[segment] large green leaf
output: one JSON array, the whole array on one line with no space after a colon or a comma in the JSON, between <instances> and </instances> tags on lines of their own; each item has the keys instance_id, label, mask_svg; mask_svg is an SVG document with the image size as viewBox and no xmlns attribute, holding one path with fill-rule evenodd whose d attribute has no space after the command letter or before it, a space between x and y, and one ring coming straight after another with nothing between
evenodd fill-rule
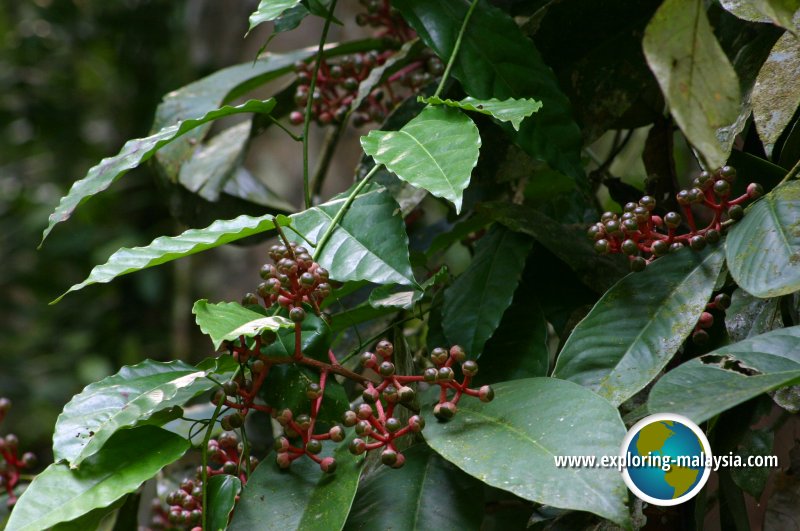
<instances>
[{"instance_id":1,"label":"large green leaf","mask_svg":"<svg viewBox=\"0 0 800 531\"><path fill-rule=\"evenodd\" d=\"M651 392L648 403L648 410L653 413L665 411L682 414L698 423L706 420L724 411L770 390L800 382L800 326L776 330L722 347L710 353L687 362L669 372L659 380Z\"/></svg>"},{"instance_id":2,"label":"large green leaf","mask_svg":"<svg viewBox=\"0 0 800 531\"><path fill-rule=\"evenodd\" d=\"M36 531L49 528L59 523L73 520L95 509L109 506L126 494L135 490L145 481L151 478L164 466L180 458L190 446L186 440L174 434L153 426L142 426L116 433L98 453L88 459L79 470L71 470L67 464L54 463L37 476L19 499L5 529L17 531Z\"/></svg>"},{"instance_id":3,"label":"large green leaf","mask_svg":"<svg viewBox=\"0 0 800 531\"><path fill-rule=\"evenodd\" d=\"M646 29L643 41L644 52L648 63L659 83L675 120L689 141L702 155L710 169L718 168L724 164L729 154L716 138L716 130L736 121L739 111L740 95L739 84L735 71L715 37L705 12L704 0L666 0L656 12Z\"/></svg>"},{"instance_id":4,"label":"large green leaf","mask_svg":"<svg viewBox=\"0 0 800 531\"><path fill-rule=\"evenodd\" d=\"M46 238L55 225L68 219L77 206L94 195L106 189L127 172L149 159L159 149L195 128L222 117L244 113L270 113L277 102L273 99L268 100L250 100L238 106L225 106L211 111L199 117L187 119L166 127L151 136L128 141L117 155L104 159L100 163L89 170L86 177L74 183L66 196L62 197L59 204L49 218L49 223L43 232L42 242Z\"/></svg>"},{"instance_id":5,"label":"large green leaf","mask_svg":"<svg viewBox=\"0 0 800 531\"><path fill-rule=\"evenodd\" d=\"M257 26L264 22L270 21L274 20L280 16L286 11L300 4L301 0L261 0L256 10L249 16L249 28L248 32Z\"/></svg>"},{"instance_id":6,"label":"large green leaf","mask_svg":"<svg viewBox=\"0 0 800 531\"><path fill-rule=\"evenodd\" d=\"M209 304L207 300L203 299L195 302L191 312L196 316L196 321L202 332L210 336L215 348L218 349L223 341L236 339L241 336L254 337L267 330L276 332L282 328L294 328L294 322L283 316L267 316L244 307L237 303L232 302L226 303Z\"/></svg>"},{"instance_id":7,"label":"large green leaf","mask_svg":"<svg viewBox=\"0 0 800 531\"><path fill-rule=\"evenodd\" d=\"M753 296L741 289L737 289L731 296L731 305L725 312L724 320L726 329L731 342L735 342L765 333L783 326L783 322L780 309L779 298L762 299Z\"/></svg>"},{"instance_id":8,"label":"large green leaf","mask_svg":"<svg viewBox=\"0 0 800 531\"><path fill-rule=\"evenodd\" d=\"M752 22L769 22L770 19L760 12L752 0L720 0L720 4L723 8L737 17Z\"/></svg>"},{"instance_id":9,"label":"large green leaf","mask_svg":"<svg viewBox=\"0 0 800 531\"><path fill-rule=\"evenodd\" d=\"M405 451L406 462L403 468L394 470L384 466L360 484L345 530L364 530L377 529L408 530L429 529L433 530L456 529L463 531L480 529L484 508L482 484L443 459L424 444L418 444Z\"/></svg>"},{"instance_id":10,"label":"large green leaf","mask_svg":"<svg viewBox=\"0 0 800 531\"><path fill-rule=\"evenodd\" d=\"M537 159L547 161L551 166L576 179L582 179L584 174L580 158L582 143L581 133L572 116L569 100L562 92L552 71L545 63L532 41L526 37L508 14L492 6L487 1L480 1L475 9L472 20L466 30L451 73L461 83L468 95L480 99L536 98L544 104L535 119L524 121L518 133L511 131L517 144ZM392 5L401 11L404 18L417 32L422 40L445 61L452 55L456 38L471 2L464 0L440 0L433 2L422 2L414 0L395 0Z\"/></svg>"},{"instance_id":11,"label":"large green leaf","mask_svg":"<svg viewBox=\"0 0 800 531\"><path fill-rule=\"evenodd\" d=\"M226 529L230 515L234 508L236 502L236 498L241 489L241 481L237 477L226 474L222 474L211 477L208 481L208 507L206 519L208 531L218 531Z\"/></svg>"},{"instance_id":12,"label":"large green leaf","mask_svg":"<svg viewBox=\"0 0 800 531\"><path fill-rule=\"evenodd\" d=\"M445 335L451 344L459 344L464 348L470 357L474 359L479 357L487 340L491 337L500 323L506 309L510 306L529 252L533 244L532 239L497 225L478 242L475 255L468 268L445 292L442 323Z\"/></svg>"},{"instance_id":13,"label":"large green leaf","mask_svg":"<svg viewBox=\"0 0 800 531\"><path fill-rule=\"evenodd\" d=\"M765 298L788 294L800 289L800 181L791 181L777 188L748 209L746 216L732 228L726 241L726 251L728 266L733 277L739 286L754 296Z\"/></svg>"},{"instance_id":14,"label":"large green leaf","mask_svg":"<svg viewBox=\"0 0 800 531\"><path fill-rule=\"evenodd\" d=\"M56 423L53 439L54 460L58 461L65 460L76 469L86 458L98 452L114 433L125 428L131 428L150 419L156 414L174 407L179 407L199 394L212 388L215 384L205 376L210 372L179 361L166 363L146 360L136 365L123 367L119 372L89 385L66 404Z\"/></svg>"},{"instance_id":15,"label":"large green leaf","mask_svg":"<svg viewBox=\"0 0 800 531\"><path fill-rule=\"evenodd\" d=\"M657 376L691 332L709 300L724 261L723 249L719 247L699 253L685 249L676 254L656 260L643 273L633 273L624 278L607 292L572 332L558 357L553 375L588 387L618 406L645 386Z\"/></svg>"},{"instance_id":16,"label":"large green leaf","mask_svg":"<svg viewBox=\"0 0 800 531\"><path fill-rule=\"evenodd\" d=\"M341 281L362 280L383 284L393 282L405 285L416 285L410 263L408 251L408 238L397 203L385 188L374 187L357 197L336 227L321 253L316 260L329 271L331 278ZM328 202L291 216L291 225L312 242L317 243L346 201L346 193ZM288 237L303 245L302 239L291 232Z\"/></svg>"},{"instance_id":17,"label":"large green leaf","mask_svg":"<svg viewBox=\"0 0 800 531\"><path fill-rule=\"evenodd\" d=\"M477 163L481 142L478 130L470 118L457 110L445 107L426 107L422 112L398 131L384 131L374 130L360 140L365 153L373 157L377 163L383 164L401 179L417 187L425 189L434 195L451 201L456 206L456 212L460 212L463 192L470 182L471 174Z\"/></svg>"},{"instance_id":18,"label":"large green leaf","mask_svg":"<svg viewBox=\"0 0 800 531\"><path fill-rule=\"evenodd\" d=\"M626 505L627 491L618 470L556 467L555 456L577 455L598 456L617 455L626 430L617 410L605 400L585 388L566 381L549 378L532 378L501 383L495 386L496 396L492 402L486 404L473 400L463 400L458 404L459 411L450 422L430 422L424 433L427 443L441 455L466 472L491 485L511 492L526 499L560 508L588 511L625 526L630 524Z\"/></svg>"},{"instance_id":19,"label":"large green leaf","mask_svg":"<svg viewBox=\"0 0 800 531\"><path fill-rule=\"evenodd\" d=\"M444 105L467 111L476 112L491 116L501 121L511 122L513 128L518 131L523 120L539 110L542 106L541 102L531 98L523 99L510 98L505 100L499 100L495 98L484 100L468 97L458 101L436 97L419 97L420 101L434 105Z\"/></svg>"},{"instance_id":20,"label":"large green leaf","mask_svg":"<svg viewBox=\"0 0 800 531\"><path fill-rule=\"evenodd\" d=\"M796 0L719 0L722 7L739 18L754 22L772 22L797 34L797 24L793 19L800 8L800 3Z\"/></svg>"},{"instance_id":21,"label":"large green leaf","mask_svg":"<svg viewBox=\"0 0 800 531\"><path fill-rule=\"evenodd\" d=\"M496 220L512 230L531 235L556 256L574 270L584 284L595 291L604 292L630 271L620 256L599 255L594 249L591 241L587 238L585 225L565 225L560 223L535 209L506 202L496 201L479 205L479 212Z\"/></svg>"},{"instance_id":22,"label":"large green leaf","mask_svg":"<svg viewBox=\"0 0 800 531\"><path fill-rule=\"evenodd\" d=\"M786 128L791 122L800 102L800 86L796 83L787 82L788 79L796 79L800 74L800 42L797 36L787 32L778 39L759 72L752 91L752 103L754 120L767 155L771 157L774 146Z\"/></svg>"},{"instance_id":23,"label":"large green leaf","mask_svg":"<svg viewBox=\"0 0 800 531\"><path fill-rule=\"evenodd\" d=\"M233 531L245 530L282 531L300 530L305 531L326 531L342 529L356 493L363 459L352 456L347 449L349 438L337 445L326 442L321 457L333 455L337 462L336 472L332 475L324 474L316 463L305 457L293 462L288 472L280 470L275 462L275 454L270 454L256 469L245 486L228 530Z\"/></svg>"},{"instance_id":24,"label":"large green leaf","mask_svg":"<svg viewBox=\"0 0 800 531\"><path fill-rule=\"evenodd\" d=\"M288 218L281 216L275 218L271 215L256 217L243 215L231 220L219 220L202 229L190 229L177 236L163 236L155 239L147 246L120 249L111 255L106 263L94 267L87 278L82 282L74 285L66 292L54 300L51 304L58 302L67 294L97 283L107 283L120 276L165 263L210 249L250 236L274 229L276 220L281 225L288 224Z\"/></svg>"}]
</instances>

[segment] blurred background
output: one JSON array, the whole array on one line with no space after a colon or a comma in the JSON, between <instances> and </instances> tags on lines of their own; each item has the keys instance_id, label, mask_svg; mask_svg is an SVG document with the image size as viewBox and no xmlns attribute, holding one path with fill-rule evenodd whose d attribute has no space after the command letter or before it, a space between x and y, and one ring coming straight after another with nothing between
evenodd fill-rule
<instances>
[{"instance_id":1,"label":"blurred background","mask_svg":"<svg viewBox=\"0 0 800 531\"><path fill-rule=\"evenodd\" d=\"M163 95L225 66L252 61L273 29L266 23L245 38L249 14L257 7L257 0L119 0L24 0L0 3L0 293L0 396L9 397L15 404L0 431L17 433L25 450L35 451L44 465L52 459L50 437L57 416L66 402L86 385L144 358L199 360L213 353L209 341L196 332L190 306L198 298L237 300L256 285L264 246L223 248L77 292L52 307L47 303L87 276L93 266L104 262L118 247L148 244L156 236L177 234L186 228L170 215L169 198L148 164L129 173L109 190L83 205L72 219L56 229L41 250L36 249L49 216L61 196L100 159L115 154L127 139L148 136L156 107ZM255 174L270 173L270 181L289 203L300 205L302 190L300 145L271 132L251 148L250 168ZM347 188L358 156L356 131L350 131L341 150L352 158L334 162L322 196ZM269 51L291 50L317 42L321 20L309 16L297 31L284 33L270 43ZM329 40L357 37L334 27ZM336 13L346 18L357 3L344 3ZM310 152L320 143L317 131ZM347 31L359 31L352 23Z\"/></svg>"}]
</instances>

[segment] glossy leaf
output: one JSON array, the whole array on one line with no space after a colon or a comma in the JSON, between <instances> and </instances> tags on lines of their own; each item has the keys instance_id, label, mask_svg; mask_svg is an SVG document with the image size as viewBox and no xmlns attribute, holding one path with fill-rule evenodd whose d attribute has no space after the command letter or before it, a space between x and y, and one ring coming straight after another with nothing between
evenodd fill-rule
<instances>
[{"instance_id":1,"label":"glossy leaf","mask_svg":"<svg viewBox=\"0 0 800 531\"><path fill-rule=\"evenodd\" d=\"M219 220L202 229L190 229L177 236L163 236L155 239L147 246L120 249L111 255L106 263L94 267L87 278L82 282L74 285L66 292L54 300L51 304L58 302L67 294L93 284L109 282L117 277L166 263L187 256L215 248L234 241L270 230L275 228L275 217L271 215L256 217L243 215L231 220ZM283 226L289 222L287 218L279 216L276 221Z\"/></svg>"},{"instance_id":2,"label":"glossy leaf","mask_svg":"<svg viewBox=\"0 0 800 531\"><path fill-rule=\"evenodd\" d=\"M333 455L337 462L336 472L332 475L324 474L316 463L306 458L297 459L287 471L280 470L275 462L275 453L268 455L258 466L245 486L228 531L249 531L255 529L267 531L289 531L296 530L309 531L339 529L343 527L356 493L363 459L354 458L347 449L349 438L339 444L325 443L320 457Z\"/></svg>"},{"instance_id":3,"label":"glossy leaf","mask_svg":"<svg viewBox=\"0 0 800 531\"><path fill-rule=\"evenodd\" d=\"M485 2L479 2L467 27L451 73L461 84L468 95L483 100L495 98L501 100L535 98L544 104L535 119L523 122L518 133L512 131L515 142L532 156L576 179L583 179L584 174L580 157L582 142L581 132L574 120L567 97L563 94L551 69L544 61L532 41L525 36L511 16ZM395 0L392 5L398 9L424 42L445 62L452 54L457 35L470 4L462 0L440 0L433 2L422 2L414 0Z\"/></svg>"},{"instance_id":4,"label":"glossy leaf","mask_svg":"<svg viewBox=\"0 0 800 531\"><path fill-rule=\"evenodd\" d=\"M267 316L244 307L237 303L225 303L209 304L206 299L196 301L191 311L196 317L196 322L202 332L210 336L215 349L219 349L223 341L237 340L240 336L255 337L267 330L275 332L282 328L294 328L294 322L283 316Z\"/></svg>"},{"instance_id":5,"label":"glossy leaf","mask_svg":"<svg viewBox=\"0 0 800 531\"><path fill-rule=\"evenodd\" d=\"M618 472L612 469L556 468L554 457L568 455L618 455L620 442L626 431L616 409L604 399L577 384L551 378L533 378L500 383L495 386L496 398L488 404L474 400L461 400L458 405L459 412L447 423L429 422L424 433L427 443L442 456L469 474L492 486L509 491L523 498L554 507L592 512L623 526L630 525L626 504L627 491Z\"/></svg>"},{"instance_id":6,"label":"glossy leaf","mask_svg":"<svg viewBox=\"0 0 800 531\"><path fill-rule=\"evenodd\" d=\"M66 404L56 423L53 444L54 457L56 461L66 460L74 468L78 468L86 458L98 452L115 432L147 421L157 413L180 406L201 393L211 389L215 384L205 376L210 372L179 361L166 363L146 360L136 365L123 367L119 372L89 385Z\"/></svg>"},{"instance_id":7,"label":"glossy leaf","mask_svg":"<svg viewBox=\"0 0 800 531\"><path fill-rule=\"evenodd\" d=\"M468 97L458 101L436 97L419 97L420 101L433 105L444 105L460 109L465 111L476 112L490 116L501 121L510 122L515 130L519 131L520 125L524 119L541 109L542 103L531 98L517 99L511 98L504 100L499 100L495 98L484 100Z\"/></svg>"},{"instance_id":8,"label":"glossy leaf","mask_svg":"<svg viewBox=\"0 0 800 531\"><path fill-rule=\"evenodd\" d=\"M715 37L706 15L704 0L665 0L646 28L643 44L646 59L657 80L668 103L673 117L689 141L701 154L710 169L716 169L724 164L729 155L716 138L716 130L732 123L738 118L740 97L739 84L735 71Z\"/></svg>"},{"instance_id":9,"label":"glossy leaf","mask_svg":"<svg viewBox=\"0 0 800 531\"><path fill-rule=\"evenodd\" d=\"M217 119L235 114L248 113L270 113L277 102L273 99L263 100L250 100L238 106L226 106L213 110L202 116L185 120L164 128L152 135L147 137L128 141L116 156L104 159L100 163L89 170L86 177L74 183L66 196L62 197L59 204L49 218L49 224L43 233L42 242L56 224L67 220L81 203L107 188L126 173L147 160L159 149L195 128Z\"/></svg>"},{"instance_id":10,"label":"glossy leaf","mask_svg":"<svg viewBox=\"0 0 800 531\"><path fill-rule=\"evenodd\" d=\"M359 488L344 530L387 529L399 530L436 529L456 529L463 531L480 529L484 512L483 487L480 482L463 472L441 457L424 444L418 444L403 452L406 458L405 465L398 470L382 467L364 480Z\"/></svg>"},{"instance_id":11,"label":"glossy leaf","mask_svg":"<svg viewBox=\"0 0 800 531\"><path fill-rule=\"evenodd\" d=\"M573 269L585 285L598 292L604 292L630 271L625 262L618 256L599 255L593 248L592 241L586 238L586 225L564 225L533 208L497 201L485 203L479 206L479 212L496 220L512 230L531 235L557 257Z\"/></svg>"},{"instance_id":12,"label":"glossy leaf","mask_svg":"<svg viewBox=\"0 0 800 531\"><path fill-rule=\"evenodd\" d=\"M461 345L472 359L478 359L486 342L498 327L505 311L510 306L529 252L533 244L531 238L511 231L501 226L496 226L485 236L478 241L474 258L465 272L445 291L442 323L445 335L450 343Z\"/></svg>"},{"instance_id":13,"label":"glossy leaf","mask_svg":"<svg viewBox=\"0 0 800 531\"><path fill-rule=\"evenodd\" d=\"M796 326L777 330L722 347L710 353L691 360L670 371L657 382L650 394L648 408L651 413L666 411L684 415L698 423L705 421L722 412L768 391L800 382L800 327Z\"/></svg>"},{"instance_id":14,"label":"glossy leaf","mask_svg":"<svg viewBox=\"0 0 800 531\"><path fill-rule=\"evenodd\" d=\"M222 474L211 477L208 481L207 493L208 499L208 509L206 519L207 530L216 531L225 530L228 524L229 518L236 502L236 497L241 489L241 481L237 477L226 474Z\"/></svg>"},{"instance_id":15,"label":"glossy leaf","mask_svg":"<svg viewBox=\"0 0 800 531\"><path fill-rule=\"evenodd\" d=\"M256 10L249 16L249 28L248 32L253 30L257 26L265 22L274 20L280 16L286 11L295 7L300 4L301 0L261 0Z\"/></svg>"},{"instance_id":16,"label":"glossy leaf","mask_svg":"<svg viewBox=\"0 0 800 531\"><path fill-rule=\"evenodd\" d=\"M360 140L365 152L393 172L401 179L417 187L428 190L431 194L448 200L456 206L456 212L460 212L463 192L470 182L471 174L477 163L481 142L477 127L467 116L457 110L445 107L426 107L422 112L398 131L384 131L374 130Z\"/></svg>"},{"instance_id":17,"label":"glossy leaf","mask_svg":"<svg viewBox=\"0 0 800 531\"><path fill-rule=\"evenodd\" d=\"M774 146L791 121L800 103L800 87L795 83L786 81L800 77L800 43L797 36L787 32L778 39L760 70L756 79L752 92L753 118L767 155L772 156Z\"/></svg>"},{"instance_id":18,"label":"glossy leaf","mask_svg":"<svg viewBox=\"0 0 800 531\"><path fill-rule=\"evenodd\" d=\"M732 480L744 491L748 493L756 499L760 498L766 486L771 470L764 467L729 468ZM762 456L773 455L774 433L766 429L749 430L739 443L736 454L741 456L744 461L750 456Z\"/></svg>"},{"instance_id":19,"label":"glossy leaf","mask_svg":"<svg viewBox=\"0 0 800 531\"><path fill-rule=\"evenodd\" d=\"M73 520L95 509L108 506L139 487L142 483L155 475L162 467L179 459L189 448L188 442L183 438L154 426L143 426L116 433L99 452L86 460L79 470L71 470L67 464L54 463L37 476L19 499L6 528L15 531L35 531L49 528L59 523Z\"/></svg>"},{"instance_id":20,"label":"glossy leaf","mask_svg":"<svg viewBox=\"0 0 800 531\"><path fill-rule=\"evenodd\" d=\"M797 33L797 23L792 20L800 8L800 3L796 0L720 0L722 7L736 16L745 20L756 22L771 22L775 24L791 31Z\"/></svg>"},{"instance_id":21,"label":"glossy leaf","mask_svg":"<svg viewBox=\"0 0 800 531\"><path fill-rule=\"evenodd\" d=\"M758 10L753 0L720 0L720 5L726 10L741 19L753 22L768 22L771 20Z\"/></svg>"},{"instance_id":22,"label":"glossy leaf","mask_svg":"<svg viewBox=\"0 0 800 531\"><path fill-rule=\"evenodd\" d=\"M633 273L624 278L607 292L575 328L565 344L556 362L553 376L570 380L588 387L607 399L614 405L619 405L644 387L658 375L694 328L710 297L724 261L724 254L721 246L700 253L685 249L678 253L654 261L643 273Z\"/></svg>"},{"instance_id":23,"label":"glossy leaf","mask_svg":"<svg viewBox=\"0 0 800 531\"><path fill-rule=\"evenodd\" d=\"M369 300L369 305L375 308L381 308L388 307L408 310L412 308L414 304L422 298L423 292L405 286L385 285L377 288L370 293Z\"/></svg>"},{"instance_id":24,"label":"glossy leaf","mask_svg":"<svg viewBox=\"0 0 800 531\"><path fill-rule=\"evenodd\" d=\"M726 252L728 264L731 274L739 286L754 296L765 298L788 294L800 289L800 181L791 181L775 189L749 208L744 218L730 230L726 243Z\"/></svg>"},{"instance_id":25,"label":"glossy leaf","mask_svg":"<svg viewBox=\"0 0 800 531\"><path fill-rule=\"evenodd\" d=\"M405 285L416 285L408 256L408 237L397 204L390 194L383 188L375 187L357 197L336 227L317 261L328 270L332 279L341 281L364 280L381 284L393 282ZM342 195L328 202L291 216L292 226L303 234L310 241L316 243L325 232L346 200ZM290 232L288 238L301 242L300 237Z\"/></svg>"}]
</instances>

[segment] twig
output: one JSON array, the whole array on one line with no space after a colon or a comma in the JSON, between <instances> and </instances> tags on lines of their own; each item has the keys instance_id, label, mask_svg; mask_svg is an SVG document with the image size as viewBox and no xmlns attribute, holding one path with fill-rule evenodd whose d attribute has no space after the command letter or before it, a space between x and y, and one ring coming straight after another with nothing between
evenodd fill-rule
<instances>
[{"instance_id":1,"label":"twig","mask_svg":"<svg viewBox=\"0 0 800 531\"><path fill-rule=\"evenodd\" d=\"M473 1L469 8L463 21L457 37L451 54L437 89L433 95L433 98L438 98L442 91L448 78L456 57L460 48L463 36L468 23L475 8L479 0L473 0Z\"/></svg>"}]
</instances>

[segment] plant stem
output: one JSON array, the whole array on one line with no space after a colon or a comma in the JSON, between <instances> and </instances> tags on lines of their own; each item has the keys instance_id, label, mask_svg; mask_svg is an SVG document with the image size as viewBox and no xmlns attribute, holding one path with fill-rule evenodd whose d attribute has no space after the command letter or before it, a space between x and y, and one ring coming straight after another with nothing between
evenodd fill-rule
<instances>
[{"instance_id":1,"label":"plant stem","mask_svg":"<svg viewBox=\"0 0 800 531\"><path fill-rule=\"evenodd\" d=\"M800 160L799 160L786 175L778 184L777 187L784 183L796 177L800 174Z\"/></svg>"},{"instance_id":2,"label":"plant stem","mask_svg":"<svg viewBox=\"0 0 800 531\"><path fill-rule=\"evenodd\" d=\"M208 461L208 444L217 418L224 403L224 400L220 400L211 418L206 432L201 450L202 466L201 476L203 485L202 490L202 514L201 525L202 529L207 529L206 524L206 516L208 512L207 496L208 469L207 471Z\"/></svg>"},{"instance_id":3,"label":"plant stem","mask_svg":"<svg viewBox=\"0 0 800 531\"><path fill-rule=\"evenodd\" d=\"M458 34L451 54L441 79L439 84L432 98L438 98L440 95L448 78L456 57L460 48L464 33L470 18L479 0L473 0L473 1L468 10Z\"/></svg>"},{"instance_id":4,"label":"plant stem","mask_svg":"<svg viewBox=\"0 0 800 531\"><path fill-rule=\"evenodd\" d=\"M334 231L336 226L341 220L359 193L382 165L376 164L358 185L352 191L322 236L318 241L313 257L316 262L322 250Z\"/></svg>"},{"instance_id":5,"label":"plant stem","mask_svg":"<svg viewBox=\"0 0 800 531\"><path fill-rule=\"evenodd\" d=\"M322 151L314 172L313 178L311 180L311 188L312 200L320 196L323 184L329 168L332 159L337 147L342 134L348 124L346 118L338 124L331 126L328 130L326 134Z\"/></svg>"},{"instance_id":6,"label":"plant stem","mask_svg":"<svg viewBox=\"0 0 800 531\"><path fill-rule=\"evenodd\" d=\"M304 139L301 137L296 135L292 132L279 120L268 114L268 117L272 123L276 125L290 136L293 140L297 141L301 141Z\"/></svg>"},{"instance_id":7,"label":"plant stem","mask_svg":"<svg viewBox=\"0 0 800 531\"><path fill-rule=\"evenodd\" d=\"M304 195L305 209L311 208L311 195L309 183L309 163L308 159L309 141L309 133L313 100L313 96L320 67L323 57L324 48L337 0L332 0L329 7L328 14L325 20L321 37L319 44L314 68L310 82L307 102L305 112L303 134L303 165Z\"/></svg>"}]
</instances>

